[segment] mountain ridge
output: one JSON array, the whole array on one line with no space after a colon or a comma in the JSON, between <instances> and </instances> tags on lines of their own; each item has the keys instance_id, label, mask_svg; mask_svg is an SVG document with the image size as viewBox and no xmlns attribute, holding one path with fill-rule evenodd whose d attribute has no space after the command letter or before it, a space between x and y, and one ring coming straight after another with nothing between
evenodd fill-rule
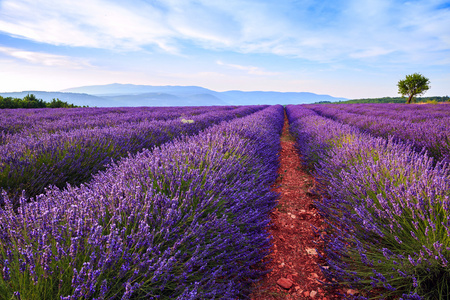
<instances>
[{"instance_id":1,"label":"mountain ridge","mask_svg":"<svg viewBox=\"0 0 450 300\"><path fill-rule=\"evenodd\" d=\"M219 92L198 86L179 86L169 85L161 86L145 85L123 84L113 83L114 84L84 86L71 88L55 92L41 91L27 91L7 93L0 93L0 96L22 98L29 94L33 94L37 97L46 101L50 101L54 98L80 106L103 107L140 106L199 106L222 105L256 105L261 104L265 105L284 104L307 104L322 101L328 101L332 102L349 100L328 95L323 95L307 92L287 92L265 91L246 91L234 90Z\"/></svg>"}]
</instances>

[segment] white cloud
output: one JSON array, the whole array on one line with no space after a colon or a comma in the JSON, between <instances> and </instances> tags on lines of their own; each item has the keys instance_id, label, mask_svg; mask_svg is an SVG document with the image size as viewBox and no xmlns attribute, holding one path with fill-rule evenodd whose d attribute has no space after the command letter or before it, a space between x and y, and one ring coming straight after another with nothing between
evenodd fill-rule
<instances>
[{"instance_id":1,"label":"white cloud","mask_svg":"<svg viewBox=\"0 0 450 300\"><path fill-rule=\"evenodd\" d=\"M130 5L126 2L123 6L104 0L80 0L76 1L66 0L45 0L41 1L27 0L6 0L1 2L0 15L0 30L15 36L26 38L34 41L56 45L63 45L102 48L136 50L145 45L155 45L167 51L175 51L168 38L173 34L171 29L165 25L163 14L149 6L141 5Z\"/></svg>"},{"instance_id":2,"label":"white cloud","mask_svg":"<svg viewBox=\"0 0 450 300\"><path fill-rule=\"evenodd\" d=\"M248 74L253 75L258 75L267 76L278 75L281 73L277 72L271 72L265 71L262 69L258 67L252 66L244 66L242 65L225 63L219 60L219 61L215 62L219 65L224 66L228 68L240 70L244 71Z\"/></svg>"},{"instance_id":3,"label":"white cloud","mask_svg":"<svg viewBox=\"0 0 450 300\"><path fill-rule=\"evenodd\" d=\"M381 47L372 47L374 48L370 48L359 51L355 51L355 52L350 54L350 57L357 58L362 58L375 57L388 54L392 52L392 50L385 49Z\"/></svg>"},{"instance_id":4,"label":"white cloud","mask_svg":"<svg viewBox=\"0 0 450 300\"><path fill-rule=\"evenodd\" d=\"M92 67L86 60L80 59L75 59L71 57L64 56L38 52L26 51L20 49L5 47L0 47L0 52L5 54L11 57L34 64L44 65L45 66L62 67L70 69L80 69L86 67Z\"/></svg>"},{"instance_id":5,"label":"white cloud","mask_svg":"<svg viewBox=\"0 0 450 300\"><path fill-rule=\"evenodd\" d=\"M268 53L322 62L336 62L350 59L359 61L381 59L391 56L390 61L441 64L450 52L450 9L437 9L447 1L441 0L404 2L384 0L323 0L286 1L236 0L170 0L149 2L141 0L130 1L84 0L2 0L0 4L0 31L10 35L48 44L88 47L133 51L152 46L169 53L183 53L186 41L204 49L250 53Z\"/></svg>"}]
</instances>

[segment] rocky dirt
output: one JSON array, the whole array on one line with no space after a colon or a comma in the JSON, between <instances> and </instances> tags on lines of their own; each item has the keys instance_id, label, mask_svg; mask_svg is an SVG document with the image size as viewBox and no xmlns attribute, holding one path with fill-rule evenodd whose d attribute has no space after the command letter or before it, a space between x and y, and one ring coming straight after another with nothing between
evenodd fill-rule
<instances>
[{"instance_id":1,"label":"rocky dirt","mask_svg":"<svg viewBox=\"0 0 450 300\"><path fill-rule=\"evenodd\" d=\"M317 251L321 252L323 246L320 237L314 233L313 228L323 228L323 221L315 207L314 202L317 198L310 191L314 184L313 177L306 172L301 163L301 159L295 148L295 140L289 133L289 126L286 118L281 141L282 149L280 155L279 177L273 189L280 194L278 207L271 213L271 225L269 230L273 238L272 252L268 259L267 269L273 269L261 281L256 284L251 299L256 300L307 299L343 299L342 294L323 283L325 280L318 266L320 260Z\"/></svg>"}]
</instances>

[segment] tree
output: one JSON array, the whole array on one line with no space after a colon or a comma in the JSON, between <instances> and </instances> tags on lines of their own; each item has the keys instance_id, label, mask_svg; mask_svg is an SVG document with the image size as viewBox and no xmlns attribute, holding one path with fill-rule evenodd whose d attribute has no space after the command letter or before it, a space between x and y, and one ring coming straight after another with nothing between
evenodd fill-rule
<instances>
[{"instance_id":1,"label":"tree","mask_svg":"<svg viewBox=\"0 0 450 300\"><path fill-rule=\"evenodd\" d=\"M71 104L68 103L63 101L58 98L53 98L52 101L47 103L46 106L49 108L71 108L76 107L75 105Z\"/></svg>"},{"instance_id":2,"label":"tree","mask_svg":"<svg viewBox=\"0 0 450 300\"><path fill-rule=\"evenodd\" d=\"M406 75L406 79L399 81L397 85L399 94L403 96L407 95L408 97L407 104L410 104L412 101L415 102L414 96L423 94L430 88L429 85L430 82L429 79L418 73L415 73L410 75Z\"/></svg>"},{"instance_id":3,"label":"tree","mask_svg":"<svg viewBox=\"0 0 450 300\"><path fill-rule=\"evenodd\" d=\"M33 94L26 94L28 95L23 98L21 105L22 108L45 108L46 106L45 102L41 99L35 98L37 97Z\"/></svg>"},{"instance_id":4,"label":"tree","mask_svg":"<svg viewBox=\"0 0 450 300\"><path fill-rule=\"evenodd\" d=\"M48 103L41 99L36 98L35 94L29 94L22 99L20 98L14 98L10 97L4 98L0 96L0 109L9 108L47 108L45 107L52 108L70 108L79 107L72 104L62 101L58 98L54 99L49 103Z\"/></svg>"}]
</instances>

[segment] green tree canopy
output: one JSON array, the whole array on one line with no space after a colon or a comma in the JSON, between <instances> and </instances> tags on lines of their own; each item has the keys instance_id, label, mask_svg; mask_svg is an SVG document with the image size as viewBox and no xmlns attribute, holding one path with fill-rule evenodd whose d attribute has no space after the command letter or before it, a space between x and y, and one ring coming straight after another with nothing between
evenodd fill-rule
<instances>
[{"instance_id":1,"label":"green tree canopy","mask_svg":"<svg viewBox=\"0 0 450 300\"><path fill-rule=\"evenodd\" d=\"M36 98L35 94L29 94L22 99L9 97L4 98L0 95L0 109L7 108L64 108L68 108L79 107L72 104L62 101L58 98L54 99L50 102L45 102L44 100Z\"/></svg>"},{"instance_id":2,"label":"green tree canopy","mask_svg":"<svg viewBox=\"0 0 450 300\"><path fill-rule=\"evenodd\" d=\"M419 73L415 73L410 75L406 75L406 77L404 80L400 80L397 85L399 94L403 96L408 96L407 104L415 101L415 96L424 94L429 88L429 83L430 83L429 79Z\"/></svg>"}]
</instances>

